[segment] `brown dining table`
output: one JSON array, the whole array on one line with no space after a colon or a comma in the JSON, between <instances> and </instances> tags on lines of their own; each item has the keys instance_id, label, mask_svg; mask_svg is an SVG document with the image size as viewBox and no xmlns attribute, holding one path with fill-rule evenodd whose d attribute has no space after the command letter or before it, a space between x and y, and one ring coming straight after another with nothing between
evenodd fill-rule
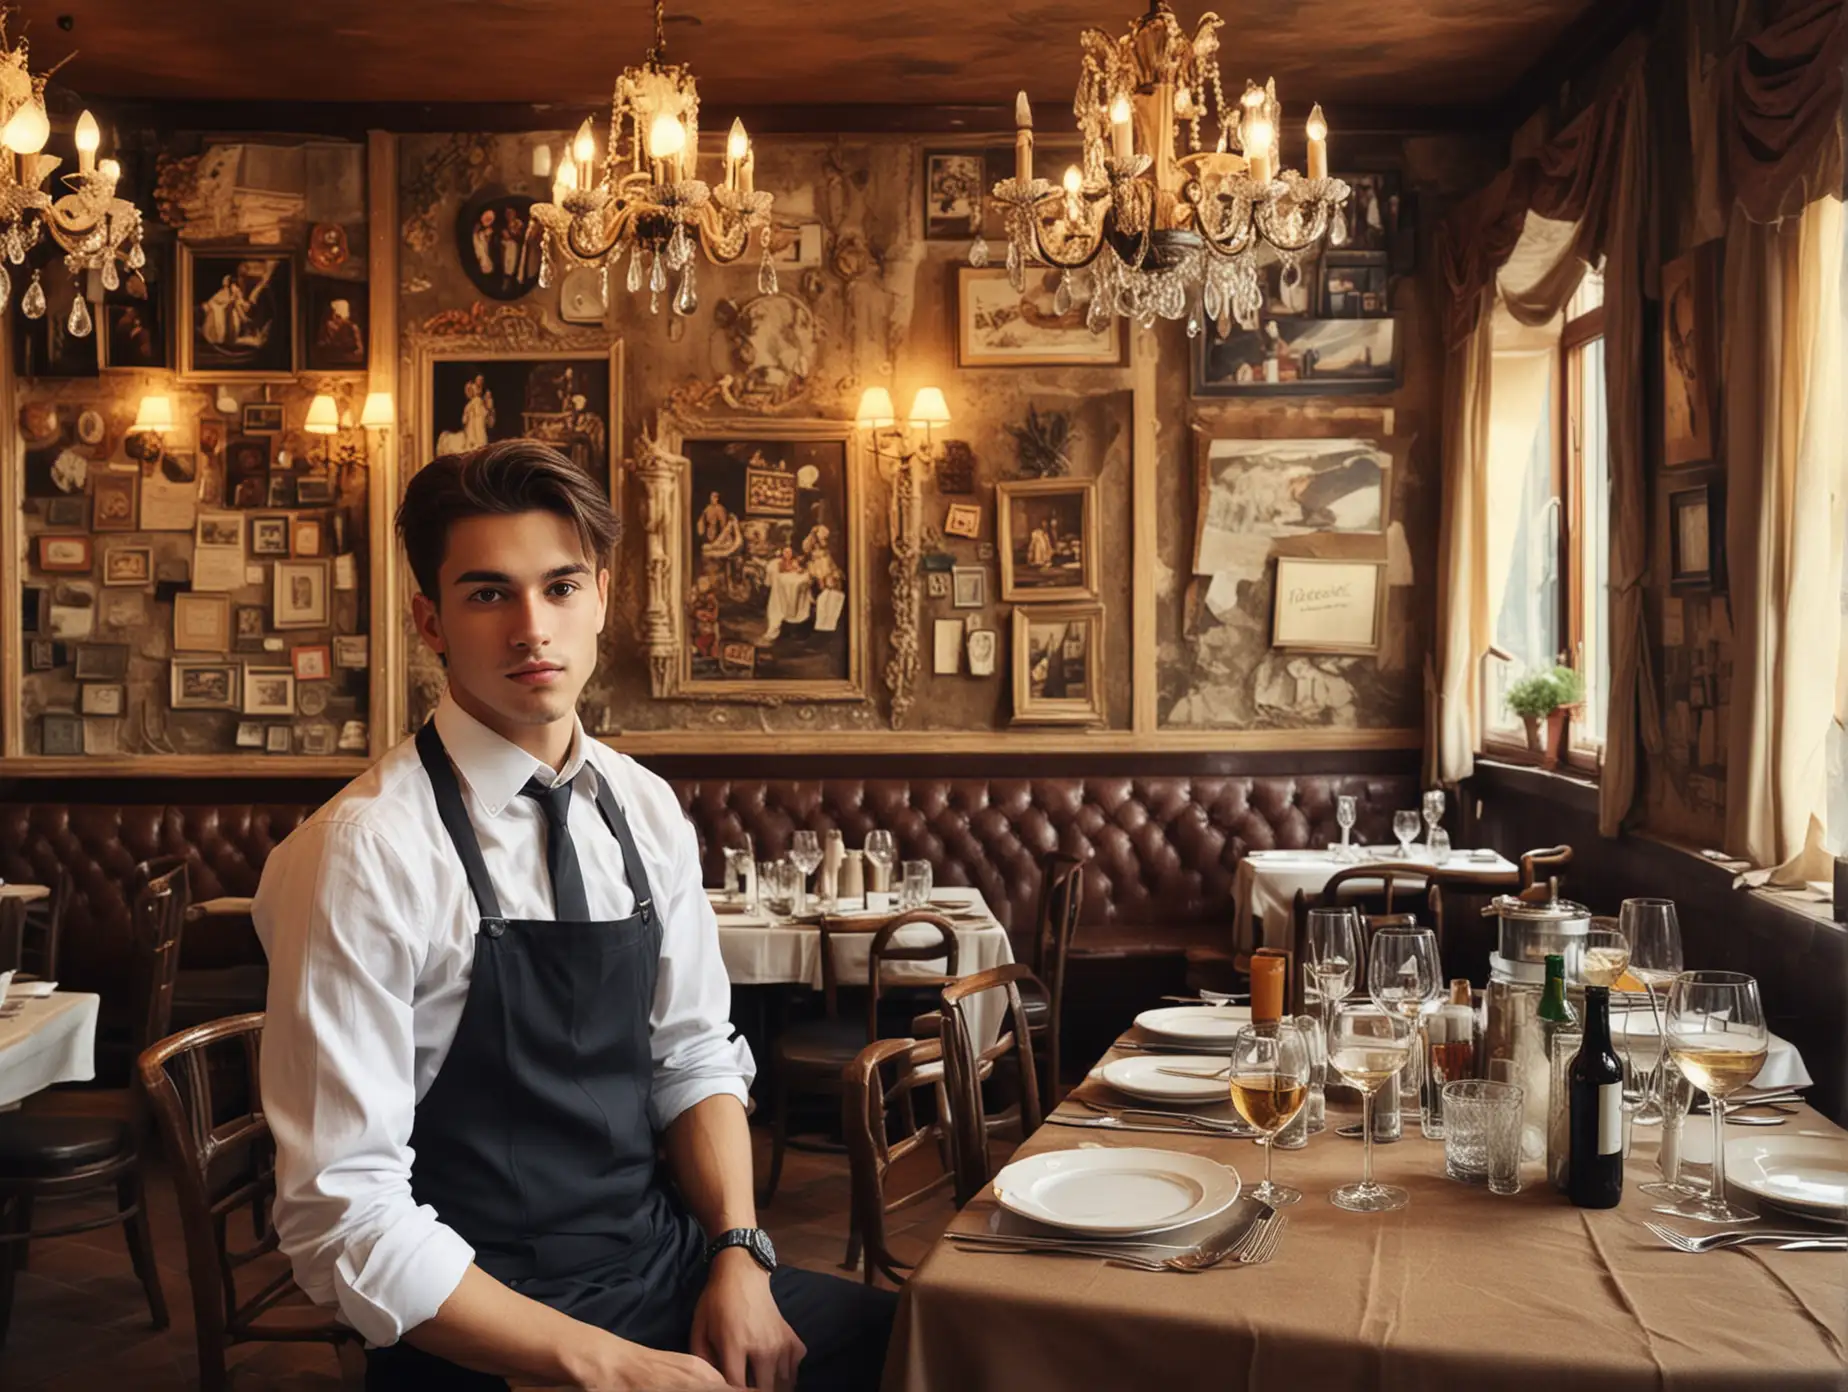
<instances>
[{"instance_id":1,"label":"brown dining table","mask_svg":"<svg viewBox=\"0 0 1848 1392\"><path fill-rule=\"evenodd\" d=\"M1839 1251L1790 1251L1758 1246L1694 1255L1669 1249L1644 1228L1647 1220L1694 1231L1701 1225L1658 1217L1637 1185L1657 1176L1652 1131L1637 1127L1619 1208L1578 1210L1546 1182L1543 1165L1525 1165L1523 1192L1507 1197L1445 1179L1443 1143L1422 1138L1409 1116L1403 1140L1375 1148L1375 1178L1410 1191L1408 1208L1369 1216L1333 1208L1328 1191L1361 1175L1361 1145L1333 1134L1347 1114L1331 1106L1328 1126L1299 1150L1278 1150L1275 1179L1304 1190L1271 1261L1188 1274L1115 1268L1092 1256L989 1253L938 1240L905 1285L887 1367L884 1392L1019 1392L1072 1388L1384 1389L1494 1388L1499 1392L1626 1392L1670 1388L1839 1389L1847 1385L1848 1256ZM1144 1146L1202 1154L1236 1169L1247 1186L1262 1178L1263 1153L1251 1139L1088 1130L1046 1124L1027 1140L1015 1157L1084 1145ZM990 1189L955 1216L950 1230L986 1231L998 1212ZM1052 1115L1093 1116L1075 1097L1136 1105L1090 1079ZM1843 1133L1805 1106L1785 1129Z\"/></svg>"}]
</instances>

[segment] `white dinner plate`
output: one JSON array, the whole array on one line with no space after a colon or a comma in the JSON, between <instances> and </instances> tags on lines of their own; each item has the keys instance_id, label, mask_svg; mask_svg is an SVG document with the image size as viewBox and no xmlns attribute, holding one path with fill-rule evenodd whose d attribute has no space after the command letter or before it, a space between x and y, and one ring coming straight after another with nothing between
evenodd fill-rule
<instances>
[{"instance_id":1,"label":"white dinner plate","mask_svg":"<svg viewBox=\"0 0 1848 1392\"><path fill-rule=\"evenodd\" d=\"M1114 1089L1134 1098L1170 1103L1191 1104L1228 1101L1230 1080L1223 1076L1216 1078L1187 1078L1160 1071L1167 1068L1203 1074L1219 1065L1216 1058L1194 1054L1167 1055L1140 1054L1118 1058L1097 1068L1093 1075Z\"/></svg>"},{"instance_id":2,"label":"white dinner plate","mask_svg":"<svg viewBox=\"0 0 1848 1392\"><path fill-rule=\"evenodd\" d=\"M1237 1200L1241 1185L1237 1171L1199 1155L1148 1148L1111 1148L1046 1151L1009 1164L992 1180L993 1191L1002 1207L1017 1215L1070 1231L1119 1236L1165 1231L1217 1215Z\"/></svg>"},{"instance_id":3,"label":"white dinner plate","mask_svg":"<svg viewBox=\"0 0 1848 1392\"><path fill-rule=\"evenodd\" d=\"M1192 1044L1231 1043L1241 1029L1250 1023L1250 1007L1242 1005L1216 1006L1173 1006L1146 1011L1135 1018L1134 1025L1152 1034Z\"/></svg>"},{"instance_id":4,"label":"white dinner plate","mask_svg":"<svg viewBox=\"0 0 1848 1392\"><path fill-rule=\"evenodd\" d=\"M1727 1180L1738 1188L1793 1212L1838 1219L1848 1216L1848 1139L1820 1136L1750 1135L1729 1137L1726 1144Z\"/></svg>"}]
</instances>

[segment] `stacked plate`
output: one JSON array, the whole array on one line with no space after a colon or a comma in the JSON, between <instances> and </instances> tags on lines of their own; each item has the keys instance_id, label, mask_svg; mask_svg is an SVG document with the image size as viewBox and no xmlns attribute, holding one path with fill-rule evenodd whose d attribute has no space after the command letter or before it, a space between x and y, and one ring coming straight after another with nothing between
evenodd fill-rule
<instances>
[{"instance_id":1,"label":"stacked plate","mask_svg":"<svg viewBox=\"0 0 1848 1392\"><path fill-rule=\"evenodd\" d=\"M1169 1231L1209 1219L1228 1209L1238 1198L1241 1186L1237 1171L1201 1156L1151 1148L1103 1147L1038 1153L1007 1165L991 1182L997 1201L1007 1213L1074 1234L1108 1237L1125 1237Z\"/></svg>"},{"instance_id":2,"label":"stacked plate","mask_svg":"<svg viewBox=\"0 0 1848 1392\"><path fill-rule=\"evenodd\" d=\"M1729 1137L1726 1146L1727 1179L1731 1185L1754 1196L1763 1206L1805 1219L1848 1225L1848 1137L1812 1134Z\"/></svg>"},{"instance_id":3,"label":"stacked plate","mask_svg":"<svg viewBox=\"0 0 1848 1392\"><path fill-rule=\"evenodd\" d=\"M1147 1034L1188 1048L1227 1050L1239 1032L1250 1023L1250 1009L1247 1005L1222 1005L1174 1006L1146 1011L1136 1017L1134 1024Z\"/></svg>"}]
</instances>

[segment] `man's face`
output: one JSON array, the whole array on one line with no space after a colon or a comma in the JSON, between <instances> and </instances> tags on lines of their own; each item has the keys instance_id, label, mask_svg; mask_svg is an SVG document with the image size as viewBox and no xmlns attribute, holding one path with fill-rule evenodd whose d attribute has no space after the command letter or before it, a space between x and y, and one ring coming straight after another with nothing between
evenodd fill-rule
<instances>
[{"instance_id":1,"label":"man's face","mask_svg":"<svg viewBox=\"0 0 1848 1392\"><path fill-rule=\"evenodd\" d=\"M537 510L514 514L471 517L452 524L439 574L440 606L422 593L413 598L415 619L426 642L447 660L449 687L464 710L513 742L522 744L521 733L571 719L579 696L596 664L598 638L606 617L608 570L594 571L571 522L549 511Z\"/></svg>"}]
</instances>

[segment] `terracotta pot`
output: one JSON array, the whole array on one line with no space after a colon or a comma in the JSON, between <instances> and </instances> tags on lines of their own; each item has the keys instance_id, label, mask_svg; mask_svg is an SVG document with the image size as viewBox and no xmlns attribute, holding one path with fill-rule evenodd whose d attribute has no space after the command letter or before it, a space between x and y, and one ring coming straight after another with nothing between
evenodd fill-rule
<instances>
[{"instance_id":1,"label":"terracotta pot","mask_svg":"<svg viewBox=\"0 0 1848 1392\"><path fill-rule=\"evenodd\" d=\"M1543 747L1541 737L1541 717L1534 715L1522 715L1528 751L1536 756L1541 754Z\"/></svg>"},{"instance_id":2,"label":"terracotta pot","mask_svg":"<svg viewBox=\"0 0 1848 1392\"><path fill-rule=\"evenodd\" d=\"M1568 745L1569 729L1574 707L1562 706L1554 709L1546 717L1547 734L1545 751L1542 757L1541 766L1547 769L1557 768Z\"/></svg>"}]
</instances>

